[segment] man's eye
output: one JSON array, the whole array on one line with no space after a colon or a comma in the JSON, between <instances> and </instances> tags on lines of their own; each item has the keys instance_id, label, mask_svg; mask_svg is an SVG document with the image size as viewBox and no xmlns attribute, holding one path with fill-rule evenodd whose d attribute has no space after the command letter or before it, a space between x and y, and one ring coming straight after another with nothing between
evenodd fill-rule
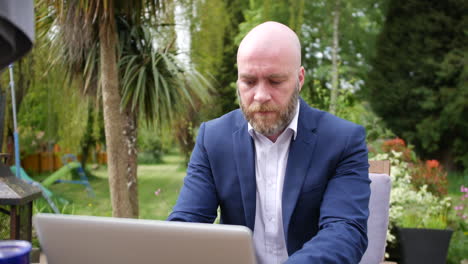
<instances>
[{"instance_id":1,"label":"man's eye","mask_svg":"<svg viewBox=\"0 0 468 264\"><path fill-rule=\"evenodd\" d=\"M273 85L278 85L282 83L282 81L278 81L272 80L269 82Z\"/></svg>"},{"instance_id":2,"label":"man's eye","mask_svg":"<svg viewBox=\"0 0 468 264\"><path fill-rule=\"evenodd\" d=\"M251 80L244 80L244 82L245 84L250 86L255 84L255 81Z\"/></svg>"}]
</instances>

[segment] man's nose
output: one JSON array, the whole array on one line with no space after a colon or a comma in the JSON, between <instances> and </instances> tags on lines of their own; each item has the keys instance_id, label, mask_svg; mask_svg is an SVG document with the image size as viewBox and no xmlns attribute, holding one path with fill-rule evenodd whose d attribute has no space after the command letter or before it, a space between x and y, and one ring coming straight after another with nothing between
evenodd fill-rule
<instances>
[{"instance_id":1,"label":"man's nose","mask_svg":"<svg viewBox=\"0 0 468 264\"><path fill-rule=\"evenodd\" d=\"M266 84L262 83L259 83L256 90L255 91L254 100L260 103L263 103L269 101L271 98L271 94L270 96L269 90Z\"/></svg>"}]
</instances>

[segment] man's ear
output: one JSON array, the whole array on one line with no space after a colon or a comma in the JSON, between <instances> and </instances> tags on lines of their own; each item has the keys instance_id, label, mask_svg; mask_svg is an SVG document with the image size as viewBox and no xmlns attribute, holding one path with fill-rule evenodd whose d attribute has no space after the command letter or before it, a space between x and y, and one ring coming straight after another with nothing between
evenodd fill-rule
<instances>
[{"instance_id":1,"label":"man's ear","mask_svg":"<svg viewBox=\"0 0 468 264\"><path fill-rule=\"evenodd\" d=\"M299 86L299 90L301 90L305 80L305 70L303 66L301 66L298 73L298 79L300 84Z\"/></svg>"}]
</instances>

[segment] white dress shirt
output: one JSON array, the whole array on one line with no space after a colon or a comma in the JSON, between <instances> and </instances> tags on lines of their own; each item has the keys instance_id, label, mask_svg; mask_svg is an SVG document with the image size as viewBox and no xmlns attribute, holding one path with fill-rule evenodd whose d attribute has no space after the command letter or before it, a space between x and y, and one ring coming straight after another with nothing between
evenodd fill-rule
<instances>
[{"instance_id":1,"label":"white dress shirt","mask_svg":"<svg viewBox=\"0 0 468 264\"><path fill-rule=\"evenodd\" d=\"M296 139L299 110L299 101L298 103L295 115L291 122L274 143L269 139L261 134L256 132L250 124L248 124L248 131L254 140L255 148L256 190L256 204L255 223L253 235L254 246L257 258L259 264L277 264L285 262L288 257L283 227L282 210L282 194L291 138Z\"/></svg>"}]
</instances>

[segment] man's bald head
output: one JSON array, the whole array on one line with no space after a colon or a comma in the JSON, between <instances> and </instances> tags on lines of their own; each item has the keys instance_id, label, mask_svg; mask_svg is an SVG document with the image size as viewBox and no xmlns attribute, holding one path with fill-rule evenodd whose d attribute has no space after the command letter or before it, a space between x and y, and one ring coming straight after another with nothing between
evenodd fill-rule
<instances>
[{"instance_id":1,"label":"man's bald head","mask_svg":"<svg viewBox=\"0 0 468 264\"><path fill-rule=\"evenodd\" d=\"M238 76L237 85L240 105L246 119L255 131L267 137L274 142L295 116L300 91L304 82L305 71L301 64L301 51L299 39L295 33L285 25L275 22L266 22L252 29L242 41L239 47L237 55Z\"/></svg>"},{"instance_id":2,"label":"man's bald head","mask_svg":"<svg viewBox=\"0 0 468 264\"><path fill-rule=\"evenodd\" d=\"M289 65L297 68L301 66L301 48L299 40L295 32L285 25L275 22L270 21L261 24L252 29L244 38L241 42L238 50L237 57L238 62L240 60L249 59L253 57L272 56L278 56L287 59L288 64L292 63Z\"/></svg>"}]
</instances>

